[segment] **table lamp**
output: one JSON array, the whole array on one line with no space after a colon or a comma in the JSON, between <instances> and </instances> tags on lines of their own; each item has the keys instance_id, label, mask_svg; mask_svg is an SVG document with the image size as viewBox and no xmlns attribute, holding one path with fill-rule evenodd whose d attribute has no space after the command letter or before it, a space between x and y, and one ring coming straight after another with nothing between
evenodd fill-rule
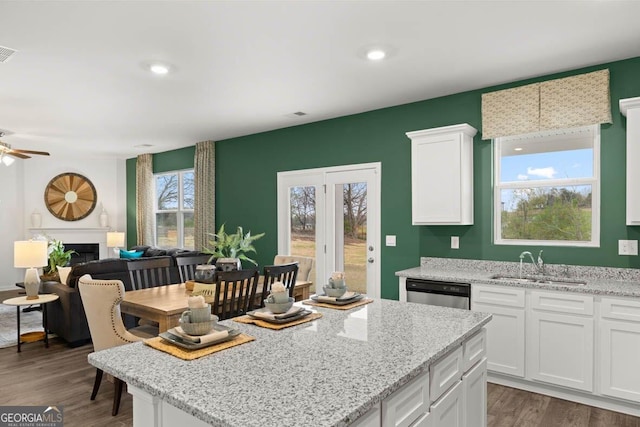
<instances>
[{"instance_id":1,"label":"table lamp","mask_svg":"<svg viewBox=\"0 0 640 427\"><path fill-rule=\"evenodd\" d=\"M112 247L115 254L119 257L119 247L124 246L125 244L125 232L107 232L107 247Z\"/></svg>"},{"instance_id":2,"label":"table lamp","mask_svg":"<svg viewBox=\"0 0 640 427\"><path fill-rule=\"evenodd\" d=\"M27 269L25 274L24 283L27 296L27 300L38 299L38 295L40 283L38 268L48 265L48 242L43 240L30 240L28 241L14 241L14 267Z\"/></svg>"}]
</instances>

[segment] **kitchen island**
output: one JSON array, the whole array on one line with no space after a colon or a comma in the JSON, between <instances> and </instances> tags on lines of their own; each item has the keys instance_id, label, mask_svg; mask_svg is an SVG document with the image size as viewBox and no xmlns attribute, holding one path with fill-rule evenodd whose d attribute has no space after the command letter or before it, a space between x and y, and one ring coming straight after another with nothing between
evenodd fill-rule
<instances>
[{"instance_id":1,"label":"kitchen island","mask_svg":"<svg viewBox=\"0 0 640 427\"><path fill-rule=\"evenodd\" d=\"M255 337L255 341L191 361L182 360L139 343L130 344L90 354L89 363L123 380L134 397L134 426L204 425L245 427L254 426L310 426L383 425L400 417L417 417L425 421L434 409L442 411L450 409L445 403L453 402L456 409L451 414L461 422L464 415L463 385L480 394L466 403L475 409L474 417L486 418L486 366L484 356L484 325L491 320L491 314L377 299L372 304L345 311L317 307L324 316L315 321L281 330L271 330L227 320L222 323ZM477 380L463 384L463 377L472 366Z\"/></svg>"}]
</instances>

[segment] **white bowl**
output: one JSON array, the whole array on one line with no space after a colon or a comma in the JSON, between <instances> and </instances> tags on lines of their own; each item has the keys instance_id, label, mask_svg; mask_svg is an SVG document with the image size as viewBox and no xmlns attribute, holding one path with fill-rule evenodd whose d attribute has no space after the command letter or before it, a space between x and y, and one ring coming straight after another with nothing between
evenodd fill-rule
<instances>
[{"instance_id":1,"label":"white bowl","mask_svg":"<svg viewBox=\"0 0 640 427\"><path fill-rule=\"evenodd\" d=\"M330 288L324 285L323 289L326 295L330 297L338 297L342 296L347 290L345 286L345 288Z\"/></svg>"},{"instance_id":2,"label":"white bowl","mask_svg":"<svg viewBox=\"0 0 640 427\"><path fill-rule=\"evenodd\" d=\"M265 299L264 302L266 308L271 312L275 314L279 314L287 312L292 306L294 302L294 298L289 296L288 301L289 302L281 303L272 303Z\"/></svg>"}]
</instances>

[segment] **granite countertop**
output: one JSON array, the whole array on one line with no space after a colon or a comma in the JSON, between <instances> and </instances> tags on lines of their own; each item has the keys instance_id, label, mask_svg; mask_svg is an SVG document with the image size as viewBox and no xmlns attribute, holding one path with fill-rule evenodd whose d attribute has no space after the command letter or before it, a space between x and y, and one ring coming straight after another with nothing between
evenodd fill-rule
<instances>
[{"instance_id":1,"label":"granite countertop","mask_svg":"<svg viewBox=\"0 0 640 427\"><path fill-rule=\"evenodd\" d=\"M491 319L490 314L433 306L377 299L372 303L351 310L317 309L324 317L312 322L280 330L271 330L228 320L221 323L256 337L255 341L235 347L192 361L185 361L138 343L126 345L89 354L89 363L152 394L212 425L245 427L258 426L343 426L349 424L377 403L427 369L432 363L472 335Z\"/></svg>"},{"instance_id":2,"label":"granite countertop","mask_svg":"<svg viewBox=\"0 0 640 427\"><path fill-rule=\"evenodd\" d=\"M634 269L561 265L546 265L547 276L537 276L528 262L523 265L523 276L528 277L553 278L575 282L582 281L586 285L569 285L526 282L504 279L493 279L495 275L519 276L520 263L507 262L437 258L421 258L421 266L396 272L396 276L409 278L447 281L505 286L510 286L599 295L634 297L640 297L640 270Z\"/></svg>"}]
</instances>

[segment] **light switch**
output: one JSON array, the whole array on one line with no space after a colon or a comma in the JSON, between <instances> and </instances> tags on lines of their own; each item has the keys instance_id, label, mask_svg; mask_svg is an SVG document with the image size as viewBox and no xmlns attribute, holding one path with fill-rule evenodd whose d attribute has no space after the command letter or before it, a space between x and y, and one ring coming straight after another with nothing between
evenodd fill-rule
<instances>
[{"instance_id":1,"label":"light switch","mask_svg":"<svg viewBox=\"0 0 640 427\"><path fill-rule=\"evenodd\" d=\"M638 255L638 241L636 240L619 240L619 255Z\"/></svg>"},{"instance_id":2,"label":"light switch","mask_svg":"<svg viewBox=\"0 0 640 427\"><path fill-rule=\"evenodd\" d=\"M395 247L396 245L396 236L394 235L386 235L386 246Z\"/></svg>"},{"instance_id":3,"label":"light switch","mask_svg":"<svg viewBox=\"0 0 640 427\"><path fill-rule=\"evenodd\" d=\"M459 249L459 236L451 236L451 249Z\"/></svg>"}]
</instances>

